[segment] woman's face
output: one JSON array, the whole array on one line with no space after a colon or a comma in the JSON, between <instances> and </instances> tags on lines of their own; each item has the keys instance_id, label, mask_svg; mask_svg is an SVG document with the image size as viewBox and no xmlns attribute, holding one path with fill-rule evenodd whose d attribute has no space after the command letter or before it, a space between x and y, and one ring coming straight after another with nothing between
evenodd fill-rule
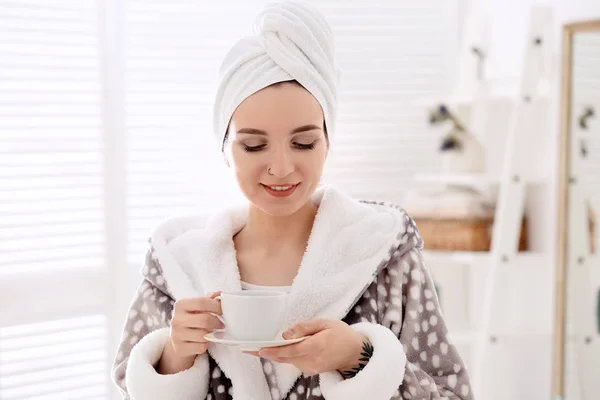
<instances>
[{"instance_id":1,"label":"woman's face","mask_svg":"<svg viewBox=\"0 0 600 400\"><path fill-rule=\"evenodd\" d=\"M228 133L228 138L225 148L226 162L232 169L243 193L254 206L271 215L284 216L293 214L306 204L311 198L321 178L324 165L327 156L328 146L324 130L324 116L319 103L308 91L298 84L285 83L260 90L243 101L233 114Z\"/></svg>"}]
</instances>

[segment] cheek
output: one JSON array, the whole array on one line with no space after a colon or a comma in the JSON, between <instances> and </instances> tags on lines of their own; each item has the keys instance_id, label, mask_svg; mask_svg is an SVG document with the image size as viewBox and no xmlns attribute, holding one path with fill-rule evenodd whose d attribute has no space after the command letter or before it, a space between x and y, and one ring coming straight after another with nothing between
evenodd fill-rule
<instances>
[{"instance_id":1,"label":"cheek","mask_svg":"<svg viewBox=\"0 0 600 400\"><path fill-rule=\"evenodd\" d=\"M310 157L306 157L306 159L303 163L303 169L308 172L309 170L311 174L317 175L321 175L324 167L327 156L327 149L315 149L310 155Z\"/></svg>"},{"instance_id":2,"label":"cheek","mask_svg":"<svg viewBox=\"0 0 600 400\"><path fill-rule=\"evenodd\" d=\"M245 179L254 178L260 174L262 163L260 157L256 157L256 155L247 153L242 150L231 151L230 165L239 181L243 184Z\"/></svg>"}]
</instances>

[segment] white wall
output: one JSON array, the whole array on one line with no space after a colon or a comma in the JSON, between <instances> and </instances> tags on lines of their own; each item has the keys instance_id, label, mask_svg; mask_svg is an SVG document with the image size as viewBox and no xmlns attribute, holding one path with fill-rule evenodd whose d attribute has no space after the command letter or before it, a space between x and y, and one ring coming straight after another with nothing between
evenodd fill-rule
<instances>
[{"instance_id":1,"label":"white wall","mask_svg":"<svg viewBox=\"0 0 600 400\"><path fill-rule=\"evenodd\" d=\"M553 93L547 142L538 144L543 147L543 157L540 167L552 176L551 183L534 193L530 209L538 209L532 230L535 246L550 250L552 255L547 271L550 275L540 281L553 286L554 281L556 220L556 201L557 189L556 174L558 170L557 148L559 131L560 72L560 60L562 45L562 26L570 22L600 18L600 0L550 0L543 3L552 5L554 12L553 32L554 36L552 45L553 51L555 74L551 89ZM488 78L504 83L517 84L521 69L526 40L528 16L531 6L542 2L531 0L470 0L479 6L486 8L489 20L490 46L491 53L488 60L487 73ZM527 399L550 399L550 376L544 377L547 381L533 384L530 378L518 379L507 375L505 383L513 386L513 393L527 394ZM551 349L539 348L533 350L529 347L528 352L538 355L535 360L541 365L551 360L551 355L546 353ZM554 305L552 300L540 314L548 316L549 321L544 321L543 326L551 326ZM526 366L512 365L525 376L530 376L527 370L531 365Z\"/></svg>"},{"instance_id":2,"label":"white wall","mask_svg":"<svg viewBox=\"0 0 600 400\"><path fill-rule=\"evenodd\" d=\"M493 78L509 78L519 76L525 40L527 16L531 7L539 3L552 5L555 11L554 16L555 47L557 51L557 56L560 50L561 30L562 25L573 21L600 18L600 0L549 0L545 1L527 0L474 0L477 4L486 3L490 23L491 45L491 51L488 68L489 75Z\"/></svg>"},{"instance_id":3,"label":"white wall","mask_svg":"<svg viewBox=\"0 0 600 400\"><path fill-rule=\"evenodd\" d=\"M600 17L600 2L597 0L574 0L570 1L564 0L553 0L552 2L556 8L557 14L559 24L571 22L578 20L596 19Z\"/></svg>"}]
</instances>

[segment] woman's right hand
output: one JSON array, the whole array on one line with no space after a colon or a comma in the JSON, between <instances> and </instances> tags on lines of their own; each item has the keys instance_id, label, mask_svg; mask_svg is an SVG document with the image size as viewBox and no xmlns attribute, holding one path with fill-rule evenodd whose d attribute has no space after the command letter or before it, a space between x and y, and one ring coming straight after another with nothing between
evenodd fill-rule
<instances>
[{"instance_id":1,"label":"woman's right hand","mask_svg":"<svg viewBox=\"0 0 600 400\"><path fill-rule=\"evenodd\" d=\"M204 336L216 329L222 329L225 325L213 314L222 315L220 302L214 298L222 292L214 292L207 297L182 299L175 302L170 331L170 335L156 370L162 374L173 374L190 368L193 364L196 356L206 352L208 344Z\"/></svg>"}]
</instances>

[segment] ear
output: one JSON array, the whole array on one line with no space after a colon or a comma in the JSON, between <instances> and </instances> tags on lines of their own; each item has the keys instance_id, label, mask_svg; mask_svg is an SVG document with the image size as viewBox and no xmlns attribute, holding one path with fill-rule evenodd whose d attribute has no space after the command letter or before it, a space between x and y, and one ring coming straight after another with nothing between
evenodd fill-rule
<instances>
[{"instance_id":1,"label":"ear","mask_svg":"<svg viewBox=\"0 0 600 400\"><path fill-rule=\"evenodd\" d=\"M231 168L227 155L225 151L222 152L223 159L228 168Z\"/></svg>"}]
</instances>

